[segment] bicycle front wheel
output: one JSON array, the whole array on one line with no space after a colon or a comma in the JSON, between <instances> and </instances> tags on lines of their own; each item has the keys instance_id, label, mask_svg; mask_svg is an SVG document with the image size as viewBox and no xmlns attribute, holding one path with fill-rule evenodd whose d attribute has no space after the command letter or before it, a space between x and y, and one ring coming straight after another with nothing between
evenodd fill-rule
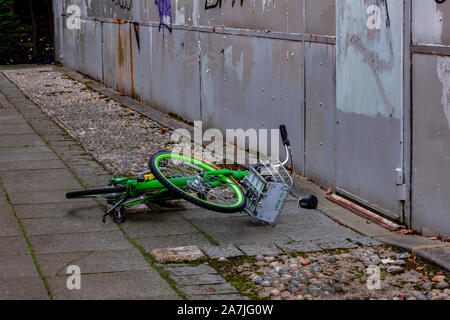
<instances>
[{"instance_id":1,"label":"bicycle front wheel","mask_svg":"<svg viewBox=\"0 0 450 320\"><path fill-rule=\"evenodd\" d=\"M209 172L218 170L220 169L200 159L186 155L162 151L152 156L149 162L149 167L156 179L168 189L180 197L194 204L206 209L218 212L227 213L233 213L242 211L246 205L246 198L242 189L238 183L232 178L228 176L219 176L205 175L205 172Z\"/></svg>"}]
</instances>

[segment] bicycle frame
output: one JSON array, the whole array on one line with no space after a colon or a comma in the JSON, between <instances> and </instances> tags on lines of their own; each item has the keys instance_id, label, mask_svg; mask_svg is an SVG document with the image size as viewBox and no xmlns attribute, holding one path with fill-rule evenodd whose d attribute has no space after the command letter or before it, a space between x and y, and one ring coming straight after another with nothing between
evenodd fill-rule
<instances>
[{"instance_id":1,"label":"bicycle frame","mask_svg":"<svg viewBox=\"0 0 450 320\"><path fill-rule=\"evenodd\" d=\"M142 179L115 178L108 181L114 185L121 185L127 188L126 196L129 200L122 204L123 207L129 207L147 202L159 202L177 199L159 181L153 178L148 180ZM237 181L241 181L250 173L247 171L218 170L205 172L203 176L206 180L208 176L213 177L224 177L222 178L230 177ZM196 176L191 177L187 177L171 179L171 182L178 187L182 188L188 184L188 181L197 180ZM213 188L222 184L221 180L215 179L208 185ZM123 198L125 194L119 194L115 197L115 200ZM138 176L142 176L141 172Z\"/></svg>"}]
</instances>

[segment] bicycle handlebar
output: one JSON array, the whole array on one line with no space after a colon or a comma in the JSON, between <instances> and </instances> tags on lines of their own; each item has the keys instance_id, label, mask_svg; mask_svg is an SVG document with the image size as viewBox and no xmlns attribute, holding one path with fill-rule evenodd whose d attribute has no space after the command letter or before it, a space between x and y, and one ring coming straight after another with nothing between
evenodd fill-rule
<instances>
[{"instance_id":1,"label":"bicycle handlebar","mask_svg":"<svg viewBox=\"0 0 450 320\"><path fill-rule=\"evenodd\" d=\"M281 137L284 145L286 146L290 146L290 142L288 138L288 133L286 125L281 125L280 128Z\"/></svg>"}]
</instances>

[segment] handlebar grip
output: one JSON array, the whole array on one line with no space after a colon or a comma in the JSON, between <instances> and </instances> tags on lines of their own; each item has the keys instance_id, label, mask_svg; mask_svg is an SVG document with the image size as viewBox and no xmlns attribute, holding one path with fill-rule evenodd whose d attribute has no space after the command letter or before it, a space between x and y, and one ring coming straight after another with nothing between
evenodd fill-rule
<instances>
[{"instance_id":1,"label":"handlebar grip","mask_svg":"<svg viewBox=\"0 0 450 320\"><path fill-rule=\"evenodd\" d=\"M290 142L288 138L288 133L286 125L281 125L280 128L280 132L282 140L284 145L289 146L290 146Z\"/></svg>"}]
</instances>

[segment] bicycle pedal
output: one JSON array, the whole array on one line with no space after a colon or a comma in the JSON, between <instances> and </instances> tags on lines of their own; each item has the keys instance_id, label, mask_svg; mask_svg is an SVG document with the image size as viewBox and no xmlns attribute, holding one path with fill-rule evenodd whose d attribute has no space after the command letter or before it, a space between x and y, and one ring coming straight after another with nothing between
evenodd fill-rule
<instances>
[{"instance_id":1,"label":"bicycle pedal","mask_svg":"<svg viewBox=\"0 0 450 320\"><path fill-rule=\"evenodd\" d=\"M122 217L118 218L120 217L115 217L114 220L115 223L122 224L125 222L126 218L123 216Z\"/></svg>"},{"instance_id":2,"label":"bicycle pedal","mask_svg":"<svg viewBox=\"0 0 450 320\"><path fill-rule=\"evenodd\" d=\"M121 208L117 208L114 212L114 222L120 224L124 223L126 219L124 215L123 214L123 209Z\"/></svg>"}]
</instances>

